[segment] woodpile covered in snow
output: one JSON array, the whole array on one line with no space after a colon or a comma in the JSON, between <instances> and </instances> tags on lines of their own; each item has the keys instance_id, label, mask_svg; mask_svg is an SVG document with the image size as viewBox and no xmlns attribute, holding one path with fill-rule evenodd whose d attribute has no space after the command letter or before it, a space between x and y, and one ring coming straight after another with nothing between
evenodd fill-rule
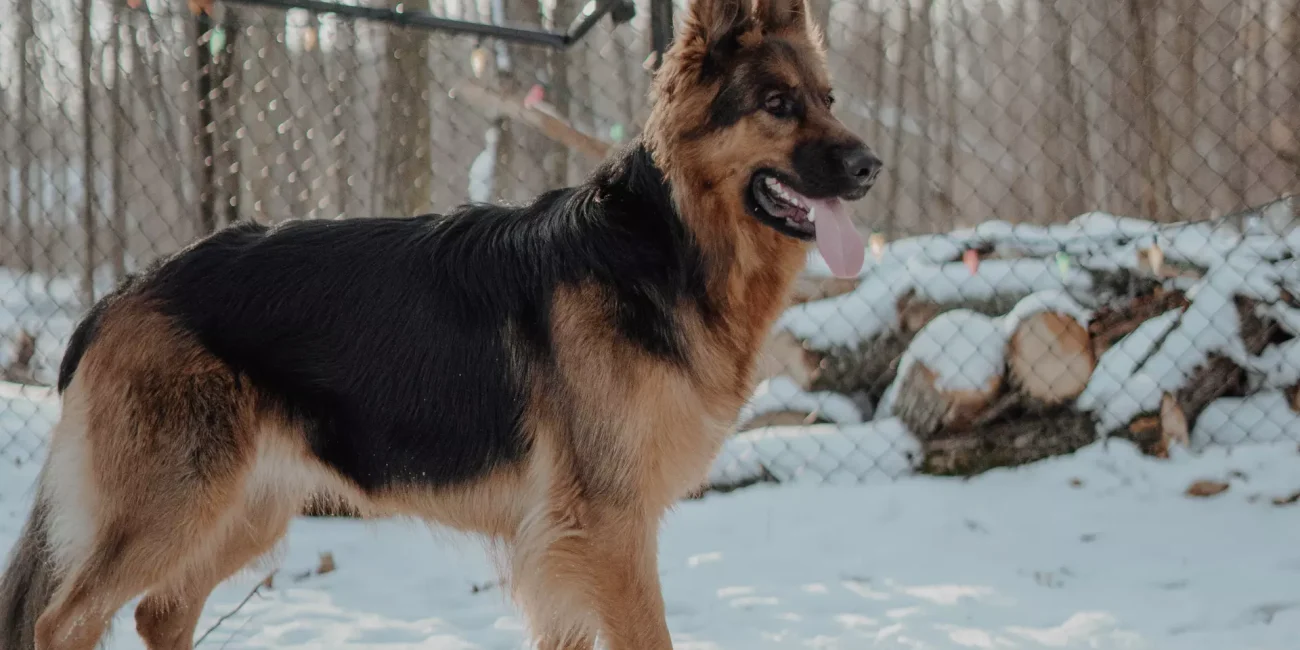
<instances>
[{"instance_id":1,"label":"woodpile covered in snow","mask_svg":"<svg viewBox=\"0 0 1300 650\"><path fill-rule=\"evenodd\" d=\"M856 282L834 281L815 259L793 305L779 321L770 341L758 392L741 416L740 432L724 451L718 471L763 472L781 481L801 472L852 472L852 461L830 462L825 446L872 444L897 451L894 457L870 470L968 474L1071 452L1104 436L1129 438L1147 453L1164 457L1175 449L1300 437L1300 221L1300 201L1290 197L1245 212L1208 221L1162 224L1099 213L1084 214L1065 224L1045 227L989 222L972 229L896 241L878 250ZM799 439L796 429L821 446L811 455L792 446L772 447L772 438Z\"/></svg>"}]
</instances>

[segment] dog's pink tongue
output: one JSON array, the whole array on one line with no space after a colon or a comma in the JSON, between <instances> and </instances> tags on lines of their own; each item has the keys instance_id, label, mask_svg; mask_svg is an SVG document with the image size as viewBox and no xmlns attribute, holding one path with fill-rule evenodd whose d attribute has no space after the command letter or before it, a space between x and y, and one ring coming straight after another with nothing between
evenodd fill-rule
<instances>
[{"instance_id":1,"label":"dog's pink tongue","mask_svg":"<svg viewBox=\"0 0 1300 650\"><path fill-rule=\"evenodd\" d=\"M808 205L815 210L816 243L821 254L834 274L842 278L856 278L863 267L865 256L865 248L860 235L852 223L846 206L841 200L833 199L810 200Z\"/></svg>"}]
</instances>

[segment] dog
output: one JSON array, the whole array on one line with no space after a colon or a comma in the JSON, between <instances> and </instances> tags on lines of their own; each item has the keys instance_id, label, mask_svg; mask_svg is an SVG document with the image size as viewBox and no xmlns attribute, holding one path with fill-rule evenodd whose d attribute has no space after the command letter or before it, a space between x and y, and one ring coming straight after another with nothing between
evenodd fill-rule
<instances>
[{"instance_id":1,"label":"dog","mask_svg":"<svg viewBox=\"0 0 1300 650\"><path fill-rule=\"evenodd\" d=\"M410 517L480 535L499 551L503 573L539 649L667 650L672 647L657 570L659 522L673 504L699 487L751 390L759 350L815 243L836 275L855 276L865 251L846 208L871 188L882 162L835 117L822 38L802 0L695 0L653 82L653 108L642 134L576 187L546 192L524 207L466 205L448 215L234 224L130 277L86 313L70 340L57 380L63 406L39 480L33 510L0 583L1 650L92 650L118 609L137 595L136 629L151 650L189 650L204 602L215 585L272 550L305 504L323 494L368 517Z\"/></svg>"}]
</instances>

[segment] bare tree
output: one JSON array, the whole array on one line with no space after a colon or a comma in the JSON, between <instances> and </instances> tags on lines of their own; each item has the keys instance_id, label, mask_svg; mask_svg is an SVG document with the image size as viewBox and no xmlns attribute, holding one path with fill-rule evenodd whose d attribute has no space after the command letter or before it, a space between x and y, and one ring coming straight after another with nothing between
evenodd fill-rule
<instances>
[{"instance_id":1,"label":"bare tree","mask_svg":"<svg viewBox=\"0 0 1300 650\"><path fill-rule=\"evenodd\" d=\"M19 1L18 6L18 33L15 42L15 60L20 62L18 92L19 111L16 129L19 141L18 202L18 227L15 234L20 268L26 271L35 270L35 238L32 200L35 194L31 168L40 161L33 143L36 123L38 95L40 91L33 5L32 1Z\"/></svg>"},{"instance_id":2,"label":"bare tree","mask_svg":"<svg viewBox=\"0 0 1300 650\"><path fill-rule=\"evenodd\" d=\"M500 202L522 202L550 184L552 177L547 171L548 161L555 158L560 147L539 134L532 132L528 126L508 120L502 120L494 174L493 198ZM536 84L546 86L550 76L547 64L547 53L537 46L527 45L509 45L504 48L508 55L502 59L506 64L497 77L499 92L512 99L521 97ZM540 0L503 0L505 23L516 25L537 27L543 25Z\"/></svg>"},{"instance_id":3,"label":"bare tree","mask_svg":"<svg viewBox=\"0 0 1300 650\"><path fill-rule=\"evenodd\" d=\"M1241 159L1239 163L1244 174L1244 198L1247 203L1263 201L1268 192L1263 190L1263 176L1271 157L1270 148L1261 140L1270 122L1265 102L1266 88L1270 79L1264 48L1267 33L1265 10L1266 0L1240 0L1241 16L1237 38L1244 48L1234 69L1237 73L1238 103L1237 146Z\"/></svg>"},{"instance_id":4,"label":"bare tree","mask_svg":"<svg viewBox=\"0 0 1300 650\"><path fill-rule=\"evenodd\" d=\"M1300 103L1300 0L1279 0L1282 20L1277 40L1284 54L1278 76L1280 87L1280 99L1274 104L1280 114L1276 116L1273 128L1273 146L1280 156L1289 163L1291 170L1290 177L1292 181L1290 192L1300 191L1300 110L1296 110Z\"/></svg>"},{"instance_id":5,"label":"bare tree","mask_svg":"<svg viewBox=\"0 0 1300 650\"><path fill-rule=\"evenodd\" d=\"M330 81L328 87L330 91L334 118L331 124L331 138L335 151L335 191L339 215L345 216L352 212L353 191L349 184L350 171L353 163L351 141L355 136L354 98L359 90L356 80L357 56L357 39L354 25L351 21L338 20L335 24L335 47L330 60Z\"/></svg>"},{"instance_id":6,"label":"bare tree","mask_svg":"<svg viewBox=\"0 0 1300 650\"><path fill-rule=\"evenodd\" d=\"M549 65L546 98L559 115L569 121L572 117L571 110L572 96L569 78L569 66L570 54L568 49L553 49L546 53L546 59ZM546 184L548 188L568 186L569 152L566 147L552 143L545 161L548 171ZM556 16L561 21L571 19L575 14L574 9L580 4L572 0L554 0L551 12L551 20L543 25L548 31L557 29Z\"/></svg>"},{"instance_id":7,"label":"bare tree","mask_svg":"<svg viewBox=\"0 0 1300 650\"><path fill-rule=\"evenodd\" d=\"M216 93L213 83L214 74L211 41L213 34L213 22L207 13L202 11L195 14L187 32L189 43L193 44L191 48L195 53L193 69L190 73L196 84L195 101L195 118L192 123L193 140L196 147L194 167L196 195L198 206L198 234L203 235L214 232L217 228L217 210L215 122L213 104Z\"/></svg>"},{"instance_id":8,"label":"bare tree","mask_svg":"<svg viewBox=\"0 0 1300 650\"><path fill-rule=\"evenodd\" d=\"M94 279L96 264L96 219L95 206L96 196L94 142L94 110L92 88L93 45L91 24L93 0L81 0L80 7L81 30L80 35L80 52L81 74L80 80L82 148L82 199L81 224L84 240L84 257L81 292L84 305L93 304L95 298Z\"/></svg>"},{"instance_id":9,"label":"bare tree","mask_svg":"<svg viewBox=\"0 0 1300 650\"><path fill-rule=\"evenodd\" d=\"M956 207L954 202L958 193L959 176L956 157L957 142L960 138L962 102L958 52L964 38L968 33L969 25L969 16L963 2L949 2L948 7L946 47L947 56L944 68L946 79L943 110L945 115L946 136L943 140L942 155L942 166L946 176L942 191L948 218L952 217Z\"/></svg>"},{"instance_id":10,"label":"bare tree","mask_svg":"<svg viewBox=\"0 0 1300 650\"><path fill-rule=\"evenodd\" d=\"M1240 119L1240 98L1233 68L1241 50L1241 43L1236 37L1244 4L1239 0L1197 0L1203 20L1197 24L1198 60L1198 84L1206 91L1197 94L1195 108L1201 127L1198 142L1203 139L1207 145L1198 148L1198 155L1206 161L1205 173L1197 177L1198 184L1207 188L1212 211L1222 214L1234 212L1244 206L1246 178L1237 144L1237 131Z\"/></svg>"},{"instance_id":11,"label":"bare tree","mask_svg":"<svg viewBox=\"0 0 1300 650\"><path fill-rule=\"evenodd\" d=\"M913 49L913 19L911 1L902 3L903 15L900 54L900 58L890 99L897 105L896 122L893 126L892 148L890 158L895 169L901 172L904 156L905 132L903 128L906 104L905 98L908 85L906 76ZM885 206L888 211L884 229L886 237L893 239L900 235L899 222L899 211L902 195L903 178L900 172L889 177L888 190Z\"/></svg>"},{"instance_id":12,"label":"bare tree","mask_svg":"<svg viewBox=\"0 0 1300 650\"><path fill-rule=\"evenodd\" d=\"M126 120L130 114L130 108L123 104L132 97L132 93L124 93L122 87L126 80L123 73L121 32L122 26L122 3L114 2L112 6L112 17L106 64L111 65L112 73L111 81L109 135L111 161L110 166L110 184L111 204L110 227L112 238L112 250L111 257L115 280L125 278L128 247L127 199L124 184L124 160L127 154L127 129Z\"/></svg>"},{"instance_id":13,"label":"bare tree","mask_svg":"<svg viewBox=\"0 0 1300 650\"><path fill-rule=\"evenodd\" d=\"M430 74L428 63L429 36L425 31L402 28L389 30L379 115L380 153L377 186L381 193L381 215L409 215L430 211L432 192ZM429 7L428 0L405 3L392 0L392 7L402 3L407 10L427 11Z\"/></svg>"},{"instance_id":14,"label":"bare tree","mask_svg":"<svg viewBox=\"0 0 1300 650\"><path fill-rule=\"evenodd\" d=\"M1082 123L1074 108L1084 103L1077 97L1073 87L1074 67L1071 61L1071 26L1064 17L1058 0L1042 0L1043 15L1038 31L1050 52L1038 65L1043 79L1042 90L1044 97L1038 113L1037 128L1044 143L1045 160L1038 165L1047 201L1049 213L1045 216L1052 220L1074 216L1085 211L1083 187L1088 187L1082 175L1089 166L1087 158L1082 158L1077 144L1086 140L1086 123Z\"/></svg>"},{"instance_id":15,"label":"bare tree","mask_svg":"<svg viewBox=\"0 0 1300 650\"><path fill-rule=\"evenodd\" d=\"M915 186L915 197L919 215L925 215L932 204L937 184L934 180L936 176L931 168L932 151L939 134L933 127L934 123L932 109L935 102L931 91L930 74L935 66L935 38L933 20L935 0L924 0L921 12L917 41L917 52L918 58L916 95L918 100L915 114L921 125L922 140L918 156L917 169L918 175Z\"/></svg>"},{"instance_id":16,"label":"bare tree","mask_svg":"<svg viewBox=\"0 0 1300 650\"><path fill-rule=\"evenodd\" d=\"M216 136L219 147L215 157L217 172L216 195L225 200L217 206L217 225L233 223L241 219L240 204L240 190L242 170L239 164L236 115L238 110L236 99L240 93L241 67L237 65L239 52L238 45L241 39L241 23L235 6L226 6L220 24L221 43L211 64L215 96L211 100L216 108Z\"/></svg>"},{"instance_id":17,"label":"bare tree","mask_svg":"<svg viewBox=\"0 0 1300 650\"><path fill-rule=\"evenodd\" d=\"M1156 102L1156 81L1157 75L1153 43L1154 37L1154 9L1143 7L1143 0L1128 0L1129 15L1134 29L1134 45L1137 58L1137 72L1129 77L1133 92L1141 103L1146 133L1144 180L1144 211L1149 217L1159 221L1170 221L1173 217L1168 175L1169 145Z\"/></svg>"},{"instance_id":18,"label":"bare tree","mask_svg":"<svg viewBox=\"0 0 1300 650\"><path fill-rule=\"evenodd\" d=\"M10 263L13 252L13 237L10 232L11 222L14 212L13 196L11 186L11 180L14 167L14 157L18 152L11 135L13 130L11 126L13 115L9 110L10 93L8 88L0 86L0 153L0 180L0 266Z\"/></svg>"}]
</instances>

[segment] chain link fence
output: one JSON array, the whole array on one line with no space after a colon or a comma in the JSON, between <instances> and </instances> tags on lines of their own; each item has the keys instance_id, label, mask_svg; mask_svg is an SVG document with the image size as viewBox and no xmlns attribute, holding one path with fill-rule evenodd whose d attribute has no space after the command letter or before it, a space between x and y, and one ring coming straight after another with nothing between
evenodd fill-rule
<instances>
[{"instance_id":1,"label":"chain link fence","mask_svg":"<svg viewBox=\"0 0 1300 650\"><path fill-rule=\"evenodd\" d=\"M1157 456L1179 447L1300 440L1295 387L1300 377L1300 271L1294 268L1296 204L1286 198L1300 186L1300 0L1000 0L809 0L826 29L839 116L874 147L888 167L876 189L853 208L871 249L858 281L834 280L815 259L768 344L757 391L715 468L715 485L806 477L831 482L889 479L914 471L965 473L1071 451L1101 435L1127 438ZM331 13L220 2L206 15L176 0L0 0L0 198L0 465L38 462L58 404L49 386L75 320L121 276L231 221L411 214L446 210L467 200L521 202L549 188L580 182L611 146L636 137L649 111L652 0L605 18L567 50L344 17ZM361 5L559 32L596 6L571 0L362 1Z\"/></svg>"}]
</instances>

